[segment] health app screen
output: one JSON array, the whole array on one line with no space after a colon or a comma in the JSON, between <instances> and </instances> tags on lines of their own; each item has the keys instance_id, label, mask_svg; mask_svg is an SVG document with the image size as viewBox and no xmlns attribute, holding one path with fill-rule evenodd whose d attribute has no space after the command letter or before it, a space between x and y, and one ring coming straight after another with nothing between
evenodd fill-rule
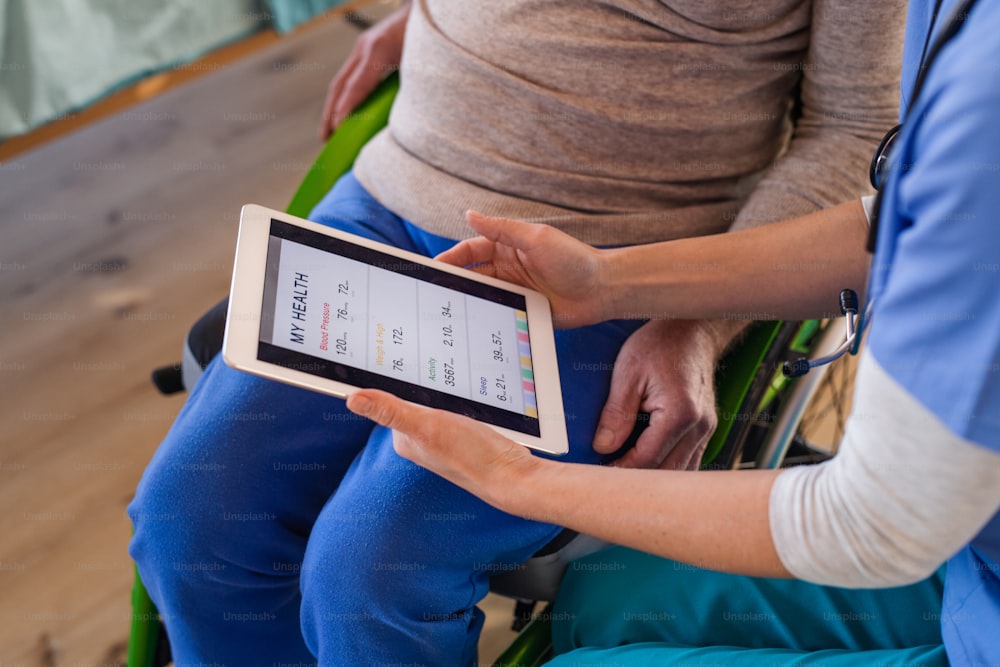
<instances>
[{"instance_id":1,"label":"health app screen","mask_svg":"<svg viewBox=\"0 0 1000 667\"><path fill-rule=\"evenodd\" d=\"M469 414L494 424L538 435L537 415L525 303L523 296L274 220L271 224L263 312L274 316L262 319L259 358L356 385L382 388L412 400Z\"/></svg>"}]
</instances>

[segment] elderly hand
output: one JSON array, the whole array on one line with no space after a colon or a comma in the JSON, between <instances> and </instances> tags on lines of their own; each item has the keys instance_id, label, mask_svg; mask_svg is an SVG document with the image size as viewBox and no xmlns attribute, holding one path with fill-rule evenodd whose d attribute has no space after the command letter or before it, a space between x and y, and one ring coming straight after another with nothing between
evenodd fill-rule
<instances>
[{"instance_id":1,"label":"elderly hand","mask_svg":"<svg viewBox=\"0 0 1000 667\"><path fill-rule=\"evenodd\" d=\"M347 116L363 101L367 98L388 73L398 68L401 60L405 29L411 4L407 2L403 7L359 36L348 59L331 81L322 111L319 132L322 139L327 139Z\"/></svg>"},{"instance_id":2,"label":"elderly hand","mask_svg":"<svg viewBox=\"0 0 1000 667\"><path fill-rule=\"evenodd\" d=\"M609 454L618 450L633 429L637 413L645 412L650 414L649 425L638 438L634 447L616 461L615 465L625 467L674 469L697 469L709 441L717 425L714 384L715 365L724 343L711 322L654 320L637 330L624 344L615 362L609 395L602 413L593 445L598 453Z\"/></svg>"}]
</instances>

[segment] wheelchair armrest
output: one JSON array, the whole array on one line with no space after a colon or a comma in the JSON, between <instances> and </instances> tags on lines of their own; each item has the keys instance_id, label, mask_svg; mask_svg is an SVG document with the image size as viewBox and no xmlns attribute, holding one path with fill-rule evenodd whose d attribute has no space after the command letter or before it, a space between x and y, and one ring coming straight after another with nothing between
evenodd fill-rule
<instances>
[{"instance_id":1,"label":"wheelchair armrest","mask_svg":"<svg viewBox=\"0 0 1000 667\"><path fill-rule=\"evenodd\" d=\"M181 376L184 388L189 391L193 388L206 366L222 349L228 305L228 296L208 310L190 329L183 348L181 366Z\"/></svg>"},{"instance_id":2,"label":"wheelchair armrest","mask_svg":"<svg viewBox=\"0 0 1000 667\"><path fill-rule=\"evenodd\" d=\"M553 601L570 562L610 545L608 542L567 529L522 565L515 569L498 573L490 578L490 591L498 594L520 600L543 601Z\"/></svg>"}]
</instances>

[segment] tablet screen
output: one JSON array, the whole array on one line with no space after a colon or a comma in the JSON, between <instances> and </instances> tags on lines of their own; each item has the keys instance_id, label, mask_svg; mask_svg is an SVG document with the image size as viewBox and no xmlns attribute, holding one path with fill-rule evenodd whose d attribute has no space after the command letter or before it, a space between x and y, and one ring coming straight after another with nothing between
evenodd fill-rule
<instances>
[{"instance_id":1,"label":"tablet screen","mask_svg":"<svg viewBox=\"0 0 1000 667\"><path fill-rule=\"evenodd\" d=\"M295 226L271 218L258 348L259 360L358 386L382 389L413 402L457 412L499 426L535 436L540 434L525 300L522 295Z\"/></svg>"}]
</instances>

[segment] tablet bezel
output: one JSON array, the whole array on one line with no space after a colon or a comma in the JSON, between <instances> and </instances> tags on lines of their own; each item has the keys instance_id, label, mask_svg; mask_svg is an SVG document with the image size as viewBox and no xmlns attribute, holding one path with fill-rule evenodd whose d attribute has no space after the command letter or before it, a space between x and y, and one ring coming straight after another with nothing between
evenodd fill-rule
<instances>
[{"instance_id":1,"label":"tablet bezel","mask_svg":"<svg viewBox=\"0 0 1000 667\"><path fill-rule=\"evenodd\" d=\"M569 448L559 378L550 306L545 296L533 290L440 262L433 259L254 204L247 204L242 208L222 353L225 363L234 368L267 378L342 398L362 387L264 361L258 358L268 246L272 219L395 257L520 295L525 299L540 436L535 436L486 422L482 422L511 439L533 449L556 455L567 453Z\"/></svg>"}]
</instances>

